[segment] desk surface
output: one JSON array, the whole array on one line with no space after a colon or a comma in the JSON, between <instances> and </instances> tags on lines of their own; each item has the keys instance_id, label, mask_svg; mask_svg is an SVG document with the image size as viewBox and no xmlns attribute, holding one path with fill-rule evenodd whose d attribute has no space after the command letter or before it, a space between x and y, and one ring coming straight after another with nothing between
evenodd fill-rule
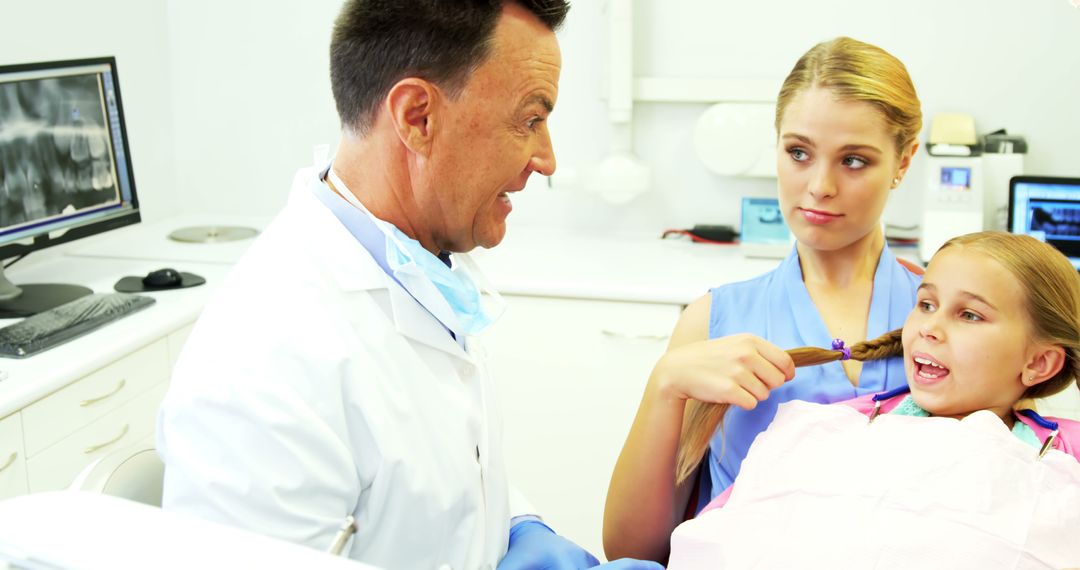
<instances>
[{"instance_id":1,"label":"desk surface","mask_svg":"<svg viewBox=\"0 0 1080 570\"><path fill-rule=\"evenodd\" d=\"M744 257L737 246L698 244L680 240L662 240L656 235L633 234L613 236L609 234L561 231L514 226L512 222L502 244L490 250L477 250L472 254L499 292L510 294L681 304L689 303L714 286L750 278L772 269L779 263L779 259L753 259ZM253 217L184 215L122 229L88 241L71 251L74 255L109 258L126 258L201 263L234 263L253 240L205 244L178 243L166 238L171 231L184 226L233 225L264 229L270 219Z\"/></svg>"},{"instance_id":2,"label":"desk surface","mask_svg":"<svg viewBox=\"0 0 1080 570\"><path fill-rule=\"evenodd\" d=\"M184 263L183 270L206 277L208 283L198 287L145 294L156 298L158 302L143 310L124 317L86 335L26 359L0 358L0 370L4 379L0 381L0 418L5 416L130 353L194 321L214 288L228 271L227 265ZM119 278L130 275L144 275L167 264L162 261L93 258L61 255L47 258L35 263L32 256L6 270L7 275L14 283L63 282L88 286L96 292L111 292L113 285ZM0 320L0 325L14 323L14 319Z\"/></svg>"},{"instance_id":3,"label":"desk surface","mask_svg":"<svg viewBox=\"0 0 1080 570\"><path fill-rule=\"evenodd\" d=\"M494 249L477 251L472 254L499 292L514 294L676 304L688 304L717 285L749 279L775 268L781 260L745 258L737 246L692 243L684 240L661 240L657 236L637 235L617 236L510 228L504 242Z\"/></svg>"}]
</instances>

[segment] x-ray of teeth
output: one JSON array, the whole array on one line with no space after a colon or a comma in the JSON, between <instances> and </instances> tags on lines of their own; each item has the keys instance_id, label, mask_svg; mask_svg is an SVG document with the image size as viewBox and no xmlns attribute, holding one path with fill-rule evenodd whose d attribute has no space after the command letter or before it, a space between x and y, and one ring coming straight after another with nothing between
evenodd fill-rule
<instances>
[{"instance_id":1,"label":"x-ray of teeth","mask_svg":"<svg viewBox=\"0 0 1080 570\"><path fill-rule=\"evenodd\" d=\"M0 84L0 229L120 201L107 121L102 104L102 92L96 75L81 75L57 78L26 80Z\"/></svg>"}]
</instances>

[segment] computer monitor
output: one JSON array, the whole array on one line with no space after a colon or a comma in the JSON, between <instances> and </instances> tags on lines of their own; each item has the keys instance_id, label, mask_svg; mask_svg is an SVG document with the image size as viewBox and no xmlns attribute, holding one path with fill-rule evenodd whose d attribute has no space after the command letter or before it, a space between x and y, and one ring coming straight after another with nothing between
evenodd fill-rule
<instances>
[{"instance_id":1,"label":"computer monitor","mask_svg":"<svg viewBox=\"0 0 1080 570\"><path fill-rule=\"evenodd\" d=\"M1075 267L1080 271L1080 178L1067 178L1028 176L1015 176L1010 181L1008 225L1009 232L1030 235L1051 244L1068 257Z\"/></svg>"},{"instance_id":2,"label":"computer monitor","mask_svg":"<svg viewBox=\"0 0 1080 570\"><path fill-rule=\"evenodd\" d=\"M140 217L120 93L115 57L0 66L0 260L23 256L34 251L139 222ZM71 301L91 291L85 287L55 283L14 285L0 271L0 318L26 316Z\"/></svg>"},{"instance_id":3,"label":"computer monitor","mask_svg":"<svg viewBox=\"0 0 1080 570\"><path fill-rule=\"evenodd\" d=\"M761 257L782 258L789 254L792 246L790 231L784 220L778 199L774 198L743 197L741 207L740 250L745 257Z\"/></svg>"}]
</instances>

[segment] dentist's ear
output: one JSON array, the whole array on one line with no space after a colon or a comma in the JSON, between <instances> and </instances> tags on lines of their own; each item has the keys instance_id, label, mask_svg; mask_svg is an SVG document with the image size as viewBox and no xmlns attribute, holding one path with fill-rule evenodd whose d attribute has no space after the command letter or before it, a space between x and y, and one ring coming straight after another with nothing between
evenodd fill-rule
<instances>
[{"instance_id":1,"label":"dentist's ear","mask_svg":"<svg viewBox=\"0 0 1080 570\"><path fill-rule=\"evenodd\" d=\"M398 137L405 146L415 153L425 156L429 154L432 141L432 129L435 116L435 109L440 93L433 84L423 79L412 77L401 80L389 90L384 105Z\"/></svg>"},{"instance_id":2,"label":"dentist's ear","mask_svg":"<svg viewBox=\"0 0 1080 570\"><path fill-rule=\"evenodd\" d=\"M1052 378L1063 368L1065 361L1065 352L1062 347L1055 345L1044 345L1038 347L1022 373L1021 382L1028 387L1032 387Z\"/></svg>"}]
</instances>

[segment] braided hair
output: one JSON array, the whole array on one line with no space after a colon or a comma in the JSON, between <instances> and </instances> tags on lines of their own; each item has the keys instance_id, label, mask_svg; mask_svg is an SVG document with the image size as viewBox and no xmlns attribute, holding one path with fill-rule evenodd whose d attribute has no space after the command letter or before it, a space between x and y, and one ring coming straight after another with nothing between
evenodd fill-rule
<instances>
[{"instance_id":1,"label":"braided hair","mask_svg":"<svg viewBox=\"0 0 1080 570\"><path fill-rule=\"evenodd\" d=\"M727 403L707 403L695 400L688 400L681 434L676 463L676 483L681 484L694 472L708 448L710 440L717 427L721 422L729 406ZM818 365L844 359L849 353L851 359L859 361L879 360L903 355L903 348L901 339L902 329L895 329L877 338L857 343L846 349L833 350L814 347L804 347L787 350L797 367Z\"/></svg>"}]
</instances>

